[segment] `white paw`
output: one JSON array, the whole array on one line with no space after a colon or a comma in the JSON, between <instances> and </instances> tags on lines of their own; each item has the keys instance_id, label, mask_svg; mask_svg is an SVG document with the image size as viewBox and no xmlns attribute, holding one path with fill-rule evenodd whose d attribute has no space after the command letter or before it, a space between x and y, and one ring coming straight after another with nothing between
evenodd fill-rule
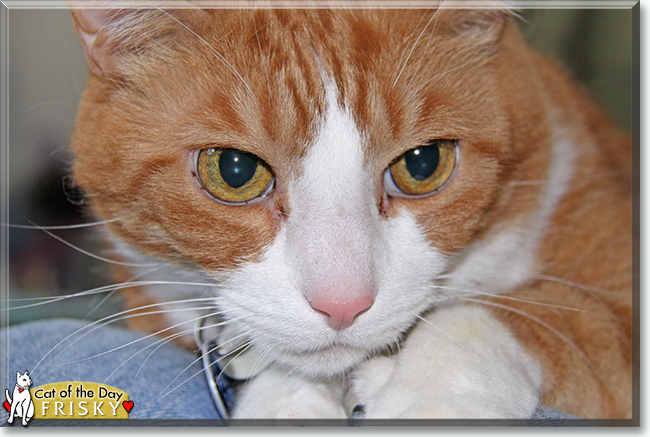
<instances>
[{"instance_id":1,"label":"white paw","mask_svg":"<svg viewBox=\"0 0 650 437\"><path fill-rule=\"evenodd\" d=\"M311 382L296 376L291 376L279 370L271 368L259 374L252 380L248 382L246 387L239 394L232 416L236 418L310 419L328 419L345 418L346 414L340 401L340 390L328 384Z\"/></svg>"},{"instance_id":2,"label":"white paw","mask_svg":"<svg viewBox=\"0 0 650 437\"><path fill-rule=\"evenodd\" d=\"M427 317L427 321L416 326L402 346L399 354L389 357L377 357L360 368L353 377L353 397L366 408L366 418L527 418L533 414L538 404L542 379L539 365L530 358L503 325L482 308L472 307L451 307L438 310Z\"/></svg>"},{"instance_id":3,"label":"white paw","mask_svg":"<svg viewBox=\"0 0 650 437\"><path fill-rule=\"evenodd\" d=\"M324 419L339 418L345 418L346 416L342 406L335 400L329 392L321 387L314 387L313 386L300 388L290 396L282 403L282 407L276 413L275 418L281 419L310 418L320 418Z\"/></svg>"}]
</instances>

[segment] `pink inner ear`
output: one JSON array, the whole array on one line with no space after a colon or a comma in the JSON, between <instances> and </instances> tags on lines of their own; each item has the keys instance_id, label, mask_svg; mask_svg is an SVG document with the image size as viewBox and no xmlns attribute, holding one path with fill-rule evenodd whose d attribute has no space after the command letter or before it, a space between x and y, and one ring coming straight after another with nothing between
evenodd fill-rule
<instances>
[{"instance_id":1,"label":"pink inner ear","mask_svg":"<svg viewBox=\"0 0 650 437\"><path fill-rule=\"evenodd\" d=\"M110 36L107 25L110 21L109 13L111 9L73 9L72 14L73 22L82 43L86 58L92 71L99 76L103 76L112 72L114 61L114 54L109 43Z\"/></svg>"}]
</instances>

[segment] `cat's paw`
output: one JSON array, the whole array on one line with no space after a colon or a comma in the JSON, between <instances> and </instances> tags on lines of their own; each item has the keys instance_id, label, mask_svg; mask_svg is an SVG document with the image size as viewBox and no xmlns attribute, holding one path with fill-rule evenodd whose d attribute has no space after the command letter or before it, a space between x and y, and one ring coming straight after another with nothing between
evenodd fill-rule
<instances>
[{"instance_id":1,"label":"cat's paw","mask_svg":"<svg viewBox=\"0 0 650 437\"><path fill-rule=\"evenodd\" d=\"M401 348L400 353L390 357L377 357L359 368L354 376L352 390L357 402L364 405L367 418L526 418L531 416L538 405L542 379L540 366L527 355L507 329L482 308L474 307L443 308L430 315L413 330Z\"/></svg>"},{"instance_id":2,"label":"cat's paw","mask_svg":"<svg viewBox=\"0 0 650 437\"><path fill-rule=\"evenodd\" d=\"M311 386L299 389L281 403L281 407L274 416L278 419L294 419L299 418L303 419L316 418L328 419L337 418L345 418L346 416L342 406L332 398L331 393L322 387L318 387Z\"/></svg>"},{"instance_id":3,"label":"cat's paw","mask_svg":"<svg viewBox=\"0 0 650 437\"><path fill-rule=\"evenodd\" d=\"M233 414L234 418L301 419L344 419L346 415L341 403L337 400L340 396L332 386L322 383L314 383L298 377L289 375L277 369L267 369L249 382L239 395Z\"/></svg>"}]
</instances>

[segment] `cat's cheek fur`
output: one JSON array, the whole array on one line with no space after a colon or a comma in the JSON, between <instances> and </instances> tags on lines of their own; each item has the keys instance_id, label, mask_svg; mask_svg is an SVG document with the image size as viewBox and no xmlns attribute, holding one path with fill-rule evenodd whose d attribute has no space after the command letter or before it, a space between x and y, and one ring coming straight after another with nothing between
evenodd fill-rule
<instances>
[{"instance_id":1,"label":"cat's cheek fur","mask_svg":"<svg viewBox=\"0 0 650 437\"><path fill-rule=\"evenodd\" d=\"M352 390L357 402L364 405L367 418L523 418L530 417L538 405L542 381L541 367L524 351L509 331L485 309L471 306L441 308L429 315L414 328L402 346L399 354L389 357L378 357L365 363L353 376Z\"/></svg>"}]
</instances>

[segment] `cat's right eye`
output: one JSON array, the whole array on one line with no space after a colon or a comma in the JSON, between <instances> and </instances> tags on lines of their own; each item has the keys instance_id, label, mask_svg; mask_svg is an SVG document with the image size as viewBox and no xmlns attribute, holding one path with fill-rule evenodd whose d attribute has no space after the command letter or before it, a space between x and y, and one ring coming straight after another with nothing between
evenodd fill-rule
<instances>
[{"instance_id":1,"label":"cat's right eye","mask_svg":"<svg viewBox=\"0 0 650 437\"><path fill-rule=\"evenodd\" d=\"M230 148L209 148L201 150L198 154L196 165L196 174L204 189L214 197L225 202L235 204L242 204L264 196L273 188L274 177L268 165L253 154Z\"/></svg>"},{"instance_id":2,"label":"cat's right eye","mask_svg":"<svg viewBox=\"0 0 650 437\"><path fill-rule=\"evenodd\" d=\"M386 191L389 195L405 197L419 197L431 194L443 186L450 177L456 162L457 147L456 141L450 140L437 139L408 151L401 156L386 169L384 180L384 184Z\"/></svg>"}]
</instances>

